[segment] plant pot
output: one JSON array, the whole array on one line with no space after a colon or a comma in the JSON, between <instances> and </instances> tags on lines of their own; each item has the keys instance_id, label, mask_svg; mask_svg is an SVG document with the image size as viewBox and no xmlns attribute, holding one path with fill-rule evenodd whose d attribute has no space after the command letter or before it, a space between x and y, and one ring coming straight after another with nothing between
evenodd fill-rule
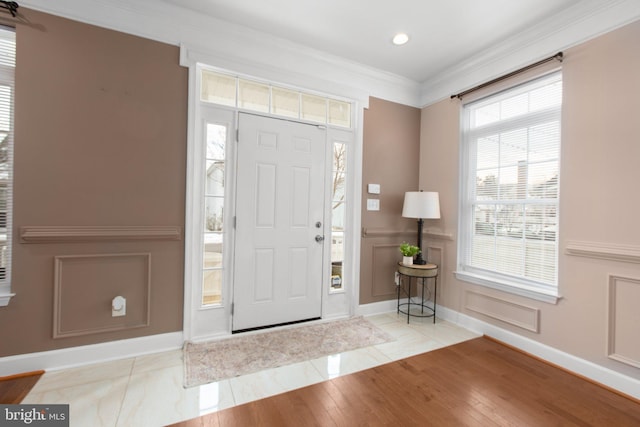
<instances>
[{"instance_id":1,"label":"plant pot","mask_svg":"<svg viewBox=\"0 0 640 427\"><path fill-rule=\"evenodd\" d=\"M413 257L407 256L403 256L403 261L401 262L405 265L413 265Z\"/></svg>"}]
</instances>

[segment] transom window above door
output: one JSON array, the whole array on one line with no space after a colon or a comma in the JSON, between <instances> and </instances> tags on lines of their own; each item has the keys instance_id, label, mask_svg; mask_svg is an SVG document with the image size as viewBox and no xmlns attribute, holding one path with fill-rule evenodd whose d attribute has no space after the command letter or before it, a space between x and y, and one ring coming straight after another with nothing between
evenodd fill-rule
<instances>
[{"instance_id":1,"label":"transom window above door","mask_svg":"<svg viewBox=\"0 0 640 427\"><path fill-rule=\"evenodd\" d=\"M201 74L200 97L201 101L252 111L317 123L325 124L347 128L351 128L351 103L344 101L265 83L202 69Z\"/></svg>"}]
</instances>

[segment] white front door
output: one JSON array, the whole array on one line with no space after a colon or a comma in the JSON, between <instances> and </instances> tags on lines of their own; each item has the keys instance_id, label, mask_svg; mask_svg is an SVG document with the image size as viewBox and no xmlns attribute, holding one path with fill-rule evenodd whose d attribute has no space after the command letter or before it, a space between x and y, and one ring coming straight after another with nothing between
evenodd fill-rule
<instances>
[{"instance_id":1,"label":"white front door","mask_svg":"<svg viewBox=\"0 0 640 427\"><path fill-rule=\"evenodd\" d=\"M326 129L316 126L243 113L239 113L239 125L237 179L235 265L233 300L234 304L232 326L235 331L320 317L323 278L324 188Z\"/></svg>"}]
</instances>

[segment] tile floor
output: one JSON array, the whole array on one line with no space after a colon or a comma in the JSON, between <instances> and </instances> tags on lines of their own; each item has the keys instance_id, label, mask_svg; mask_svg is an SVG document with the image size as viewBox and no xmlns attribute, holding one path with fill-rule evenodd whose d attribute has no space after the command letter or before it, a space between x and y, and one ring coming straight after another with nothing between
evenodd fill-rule
<instances>
[{"instance_id":1,"label":"tile floor","mask_svg":"<svg viewBox=\"0 0 640 427\"><path fill-rule=\"evenodd\" d=\"M167 425L298 388L474 338L480 335L439 319L434 325L431 318L411 318L411 323L407 325L405 316L389 313L366 317L370 321L396 338L396 341L263 371L188 389L183 388L182 351L178 350L83 367L46 373L22 402L33 404L70 404L71 426L132 426L139 427Z\"/></svg>"}]
</instances>

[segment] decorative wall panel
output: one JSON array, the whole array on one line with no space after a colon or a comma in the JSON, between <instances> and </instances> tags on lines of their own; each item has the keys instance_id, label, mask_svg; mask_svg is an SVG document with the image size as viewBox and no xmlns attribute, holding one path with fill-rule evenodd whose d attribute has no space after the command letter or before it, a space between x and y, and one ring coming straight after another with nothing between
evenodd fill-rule
<instances>
[{"instance_id":1,"label":"decorative wall panel","mask_svg":"<svg viewBox=\"0 0 640 427\"><path fill-rule=\"evenodd\" d=\"M608 324L608 357L623 363L640 368L640 341L638 333L640 322L640 310L638 310L638 302L640 302L640 279L630 278L611 275L609 279Z\"/></svg>"},{"instance_id":2,"label":"decorative wall panel","mask_svg":"<svg viewBox=\"0 0 640 427\"><path fill-rule=\"evenodd\" d=\"M60 338L150 326L150 279L151 257L150 253L133 253L129 254L66 255L55 257L53 338ZM112 317L111 301L117 296L126 297L126 316Z\"/></svg>"},{"instance_id":3,"label":"decorative wall panel","mask_svg":"<svg viewBox=\"0 0 640 427\"><path fill-rule=\"evenodd\" d=\"M481 314L504 322L533 332L539 333L539 309L527 306L503 299L472 291L467 291L465 295L465 308Z\"/></svg>"},{"instance_id":4,"label":"decorative wall panel","mask_svg":"<svg viewBox=\"0 0 640 427\"><path fill-rule=\"evenodd\" d=\"M372 248L373 253L371 266L372 288L372 295L377 297L382 296L392 296L396 295L396 291L394 279L394 274L399 257L399 244L374 244Z\"/></svg>"}]
</instances>

